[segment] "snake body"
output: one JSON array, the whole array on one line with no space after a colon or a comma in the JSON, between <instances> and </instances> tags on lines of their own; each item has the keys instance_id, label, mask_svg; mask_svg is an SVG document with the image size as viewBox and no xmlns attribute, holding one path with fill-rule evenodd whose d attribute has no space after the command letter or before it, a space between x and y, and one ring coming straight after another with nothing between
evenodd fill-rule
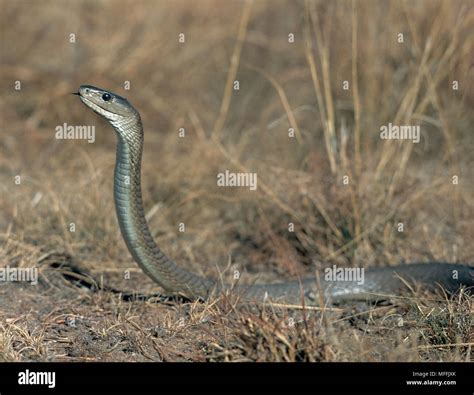
<instances>
[{"instance_id":1,"label":"snake body","mask_svg":"<svg viewBox=\"0 0 474 395\"><path fill-rule=\"evenodd\" d=\"M454 292L462 286L469 287L474 286L474 268L466 265L443 263L421 263L366 269L363 284L353 281L328 281L323 274L307 279L276 284L226 285L218 281L199 276L178 266L174 261L167 257L154 241L145 217L141 191L141 162L144 138L144 133L140 114L125 98L106 90L83 84L76 93L85 105L107 120L113 127L118 138L114 180L114 197L117 217L124 240L135 261L148 276L167 291L182 294L191 298L208 298L212 292L222 292L231 288L245 301L263 301L267 299L286 304L318 304L322 299L334 303L348 300L376 300L398 293L410 283L420 283L429 288L442 287L449 292Z\"/></svg>"}]
</instances>

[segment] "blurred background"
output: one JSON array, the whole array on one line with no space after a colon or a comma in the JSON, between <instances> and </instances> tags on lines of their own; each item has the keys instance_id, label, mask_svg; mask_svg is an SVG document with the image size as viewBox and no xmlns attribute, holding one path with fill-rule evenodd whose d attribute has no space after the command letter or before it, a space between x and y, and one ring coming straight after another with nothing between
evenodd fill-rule
<instances>
[{"instance_id":1,"label":"blurred background","mask_svg":"<svg viewBox=\"0 0 474 395\"><path fill-rule=\"evenodd\" d=\"M125 303L115 294L78 289L54 267L85 269L117 289L142 292L161 291L136 265L126 249L117 225L112 192L116 137L112 127L70 94L83 84L95 85L126 97L140 111L145 129L142 183L145 209L155 241L180 265L202 275L231 277L235 268L243 273L242 281L269 281L286 279L331 265L364 267L430 260L473 263L474 259L474 188L473 85L474 3L468 0L402 1L231 0L51 1L0 0L0 266L40 268L38 286L7 281L0 286L0 360L111 361L305 361L470 360L472 352L472 302L468 297L399 299L394 306L366 306L368 316L298 311L279 314L237 309L224 303ZM421 126L421 143L380 139L380 126L389 124ZM258 189L217 187L218 172L257 172ZM95 125L95 142L55 139L56 126Z\"/></svg>"},{"instance_id":2,"label":"blurred background","mask_svg":"<svg viewBox=\"0 0 474 395\"><path fill-rule=\"evenodd\" d=\"M156 241L181 264L202 274L215 275L229 263L245 271L272 279L311 271L311 264L374 265L420 260L473 261L474 214L473 60L474 14L472 1L213 1L1 1L1 52L0 225L2 262L30 267L48 250L66 251L91 269L100 272L135 266L126 251L117 226L111 191L116 139L112 128L71 95L82 83L100 86L127 97L141 113L146 134L143 169L144 202ZM216 174L225 170L258 172L258 189L216 187ZM421 126L421 143L380 140L380 126L389 124ZM96 125L96 142L55 139L55 127L62 125ZM178 223L185 223L186 232L178 232ZM185 128L185 138L179 138L179 128ZM294 223L294 232L288 231L288 223ZM453 90L453 81L458 81L458 90ZM287 136L292 127L295 138ZM22 184L14 183L18 174ZM342 184L346 175L350 185Z\"/></svg>"}]
</instances>

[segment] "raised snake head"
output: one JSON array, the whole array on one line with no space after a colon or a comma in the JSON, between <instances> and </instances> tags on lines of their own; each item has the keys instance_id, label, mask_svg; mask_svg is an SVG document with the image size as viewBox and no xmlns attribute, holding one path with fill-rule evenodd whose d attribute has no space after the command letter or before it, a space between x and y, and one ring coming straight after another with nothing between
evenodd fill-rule
<instances>
[{"instance_id":1,"label":"raised snake head","mask_svg":"<svg viewBox=\"0 0 474 395\"><path fill-rule=\"evenodd\" d=\"M128 101L128 100L112 92L103 89L88 85L82 85L76 94L80 97L81 101L95 112L109 121L119 134L120 132L127 129L130 130L130 126L134 124L142 126L139 113L136 110ZM136 133L143 134L141 126L140 128L132 128Z\"/></svg>"}]
</instances>

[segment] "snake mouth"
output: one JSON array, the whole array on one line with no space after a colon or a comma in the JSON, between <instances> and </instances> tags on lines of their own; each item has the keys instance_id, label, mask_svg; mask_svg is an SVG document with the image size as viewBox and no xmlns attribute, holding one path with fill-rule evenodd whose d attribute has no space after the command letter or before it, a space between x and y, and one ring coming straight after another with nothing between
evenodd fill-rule
<instances>
[{"instance_id":1,"label":"snake mouth","mask_svg":"<svg viewBox=\"0 0 474 395\"><path fill-rule=\"evenodd\" d=\"M82 95L79 92L75 94L78 95L81 100L86 106L90 108L96 113L104 117L109 120L113 120L113 119L117 118L117 114L114 113L107 110L99 105L93 101Z\"/></svg>"}]
</instances>

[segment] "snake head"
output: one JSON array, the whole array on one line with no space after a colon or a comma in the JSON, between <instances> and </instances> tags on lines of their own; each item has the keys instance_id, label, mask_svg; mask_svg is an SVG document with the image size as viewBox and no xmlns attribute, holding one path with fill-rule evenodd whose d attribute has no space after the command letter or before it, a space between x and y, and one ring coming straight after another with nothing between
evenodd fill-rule
<instances>
[{"instance_id":1,"label":"snake head","mask_svg":"<svg viewBox=\"0 0 474 395\"><path fill-rule=\"evenodd\" d=\"M136 120L139 118L139 114L131 104L124 98L112 92L103 89L88 85L82 85L76 94L80 97L81 101L95 112L103 117L112 123L125 121L129 119Z\"/></svg>"}]
</instances>

